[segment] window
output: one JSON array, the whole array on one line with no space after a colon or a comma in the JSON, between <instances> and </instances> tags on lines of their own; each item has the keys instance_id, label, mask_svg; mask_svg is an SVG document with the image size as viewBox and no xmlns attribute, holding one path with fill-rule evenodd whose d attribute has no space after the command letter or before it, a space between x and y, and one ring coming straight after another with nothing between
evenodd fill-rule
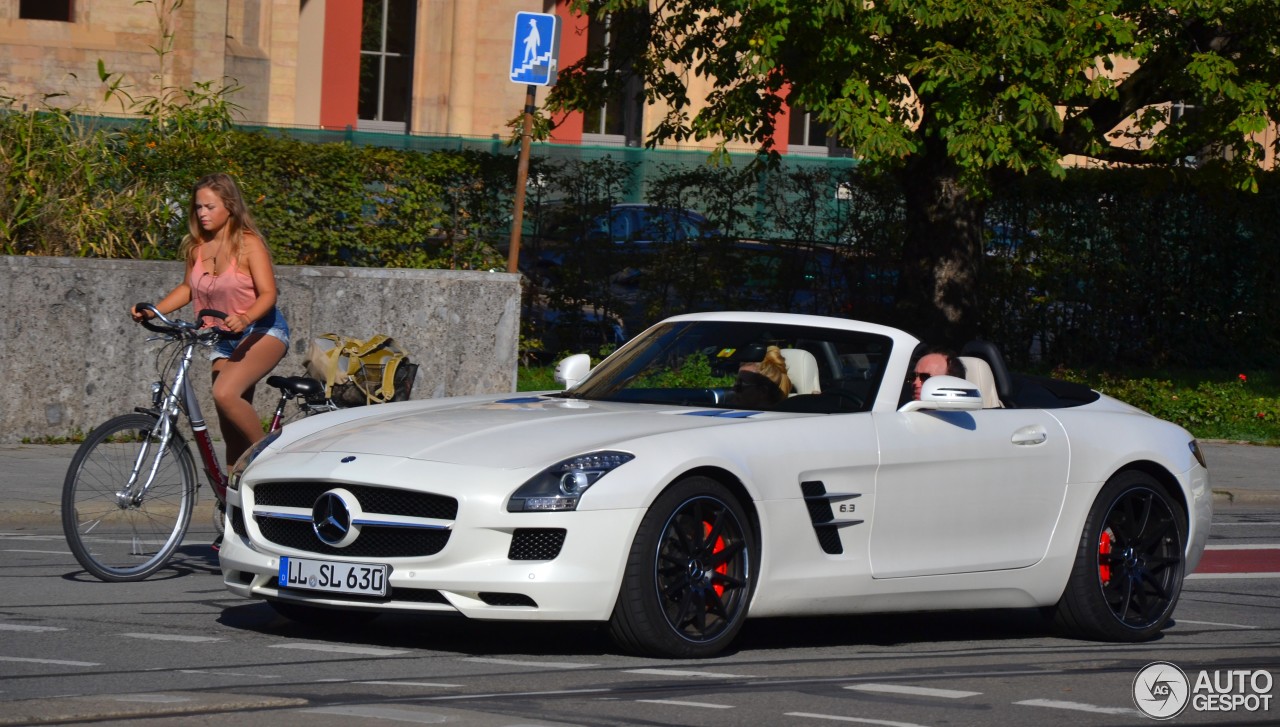
<instances>
[{"instance_id":1,"label":"window","mask_svg":"<svg viewBox=\"0 0 1280 727\"><path fill-rule=\"evenodd\" d=\"M416 6L415 0L364 0L363 10L358 111L359 127L364 130L405 132L408 128L412 88L412 59Z\"/></svg>"},{"instance_id":2,"label":"window","mask_svg":"<svg viewBox=\"0 0 1280 727\"><path fill-rule=\"evenodd\" d=\"M632 79L611 95L603 105L584 111L583 141L587 143L622 144L638 146L640 142L640 119L643 111L637 99L639 92L637 80ZM617 45L617 37L613 27L613 14L602 19L590 18L588 28L588 54L604 53L601 64L588 70L606 72L610 70L609 52Z\"/></svg>"},{"instance_id":3,"label":"window","mask_svg":"<svg viewBox=\"0 0 1280 727\"><path fill-rule=\"evenodd\" d=\"M20 0L18 17L22 19L45 20L71 22L73 6L72 0Z\"/></svg>"},{"instance_id":4,"label":"window","mask_svg":"<svg viewBox=\"0 0 1280 727\"><path fill-rule=\"evenodd\" d=\"M790 113L788 135L788 153L817 156L846 157L851 156L850 149L838 146L834 137L829 136L827 127L818 122L815 115L798 106L793 106Z\"/></svg>"},{"instance_id":5,"label":"window","mask_svg":"<svg viewBox=\"0 0 1280 727\"><path fill-rule=\"evenodd\" d=\"M629 355L611 358L592 371L589 377L573 391L573 398L591 401L647 403L703 409L745 408L816 413L852 413L869 411L876 398L893 343L890 338L866 332L772 323L704 320L657 324L626 345ZM767 357L769 346L777 346L788 365L793 397L781 390L763 398L750 388L760 384L742 376L743 364L757 364ZM715 415L704 410L699 416Z\"/></svg>"}]
</instances>

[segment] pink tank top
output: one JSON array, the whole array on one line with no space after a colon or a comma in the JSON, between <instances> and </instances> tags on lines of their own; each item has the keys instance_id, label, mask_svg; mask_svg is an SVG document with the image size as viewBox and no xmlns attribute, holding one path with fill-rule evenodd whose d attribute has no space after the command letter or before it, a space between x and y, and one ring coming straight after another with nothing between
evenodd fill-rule
<instances>
[{"instance_id":1,"label":"pink tank top","mask_svg":"<svg viewBox=\"0 0 1280 727\"><path fill-rule=\"evenodd\" d=\"M214 309L229 314L244 314L251 307L258 297L252 276L240 270L237 261L233 259L228 267L220 274L216 275L204 268L203 262L197 254L190 276L189 283L192 290L195 312L205 309ZM219 321L201 321L206 325L219 325Z\"/></svg>"}]
</instances>

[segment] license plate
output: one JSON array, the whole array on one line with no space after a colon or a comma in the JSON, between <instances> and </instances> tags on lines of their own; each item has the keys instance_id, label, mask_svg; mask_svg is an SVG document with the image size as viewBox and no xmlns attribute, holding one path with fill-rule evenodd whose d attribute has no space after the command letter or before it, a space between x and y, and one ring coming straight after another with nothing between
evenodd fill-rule
<instances>
[{"instance_id":1,"label":"license plate","mask_svg":"<svg viewBox=\"0 0 1280 727\"><path fill-rule=\"evenodd\" d=\"M385 596L387 585L387 566L383 564L364 564L281 557L278 576L278 585L282 588L305 589L338 593Z\"/></svg>"}]
</instances>

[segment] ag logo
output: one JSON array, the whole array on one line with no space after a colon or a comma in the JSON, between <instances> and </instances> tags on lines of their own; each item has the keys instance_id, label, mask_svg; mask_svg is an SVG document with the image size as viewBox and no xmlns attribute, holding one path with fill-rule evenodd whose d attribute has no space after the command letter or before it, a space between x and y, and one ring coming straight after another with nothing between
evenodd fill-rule
<instances>
[{"instance_id":1,"label":"ag logo","mask_svg":"<svg viewBox=\"0 0 1280 727\"><path fill-rule=\"evenodd\" d=\"M1158 720L1170 719L1180 714L1188 704L1190 695L1190 684L1184 672L1174 664L1167 662L1154 662L1140 670L1133 681L1132 688L1134 703L1145 715Z\"/></svg>"}]
</instances>

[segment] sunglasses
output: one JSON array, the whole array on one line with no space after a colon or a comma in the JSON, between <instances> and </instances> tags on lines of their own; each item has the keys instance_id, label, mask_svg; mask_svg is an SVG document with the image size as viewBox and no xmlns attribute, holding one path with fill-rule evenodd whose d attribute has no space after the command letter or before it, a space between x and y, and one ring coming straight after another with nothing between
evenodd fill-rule
<instances>
[{"instance_id":1,"label":"sunglasses","mask_svg":"<svg viewBox=\"0 0 1280 727\"><path fill-rule=\"evenodd\" d=\"M911 375L910 380L914 381L917 380L923 382L931 377L931 374L925 373L916 372Z\"/></svg>"}]
</instances>

